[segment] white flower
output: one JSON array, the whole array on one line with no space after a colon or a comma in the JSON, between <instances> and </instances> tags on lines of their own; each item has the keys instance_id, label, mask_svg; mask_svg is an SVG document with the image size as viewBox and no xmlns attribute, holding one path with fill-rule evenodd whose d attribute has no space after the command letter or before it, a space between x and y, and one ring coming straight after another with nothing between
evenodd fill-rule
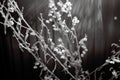
<instances>
[{"instance_id":1,"label":"white flower","mask_svg":"<svg viewBox=\"0 0 120 80\"><path fill-rule=\"evenodd\" d=\"M117 16L114 16L114 20L117 20Z\"/></svg>"},{"instance_id":2,"label":"white flower","mask_svg":"<svg viewBox=\"0 0 120 80\"><path fill-rule=\"evenodd\" d=\"M54 51L57 52L58 52L58 48L54 48Z\"/></svg>"},{"instance_id":3,"label":"white flower","mask_svg":"<svg viewBox=\"0 0 120 80\"><path fill-rule=\"evenodd\" d=\"M67 16L70 17L72 16L71 12L69 12Z\"/></svg>"},{"instance_id":4,"label":"white flower","mask_svg":"<svg viewBox=\"0 0 120 80\"><path fill-rule=\"evenodd\" d=\"M71 30L74 31L75 29L76 28L72 27Z\"/></svg>"},{"instance_id":5,"label":"white flower","mask_svg":"<svg viewBox=\"0 0 120 80\"><path fill-rule=\"evenodd\" d=\"M32 67L35 69L37 69L37 66Z\"/></svg>"},{"instance_id":6,"label":"white flower","mask_svg":"<svg viewBox=\"0 0 120 80\"><path fill-rule=\"evenodd\" d=\"M50 76L46 76L45 75L44 80L52 80L54 79Z\"/></svg>"},{"instance_id":7,"label":"white flower","mask_svg":"<svg viewBox=\"0 0 120 80\"><path fill-rule=\"evenodd\" d=\"M38 47L36 46L33 48L37 51L38 51Z\"/></svg>"},{"instance_id":8,"label":"white flower","mask_svg":"<svg viewBox=\"0 0 120 80\"><path fill-rule=\"evenodd\" d=\"M76 16L72 19L72 22L73 26L74 26L80 22Z\"/></svg>"},{"instance_id":9,"label":"white flower","mask_svg":"<svg viewBox=\"0 0 120 80\"><path fill-rule=\"evenodd\" d=\"M64 59L65 59L65 56L63 55L59 58Z\"/></svg>"},{"instance_id":10,"label":"white flower","mask_svg":"<svg viewBox=\"0 0 120 80\"><path fill-rule=\"evenodd\" d=\"M59 40L57 41L62 42L62 39L60 38L57 39Z\"/></svg>"},{"instance_id":11,"label":"white flower","mask_svg":"<svg viewBox=\"0 0 120 80\"><path fill-rule=\"evenodd\" d=\"M87 35L85 33L85 37L80 40L79 43L80 45L84 45L87 40Z\"/></svg>"},{"instance_id":12,"label":"white flower","mask_svg":"<svg viewBox=\"0 0 120 80\"><path fill-rule=\"evenodd\" d=\"M52 13L49 13L48 16L52 16Z\"/></svg>"},{"instance_id":13,"label":"white flower","mask_svg":"<svg viewBox=\"0 0 120 80\"><path fill-rule=\"evenodd\" d=\"M36 35L35 32L31 32L30 35L35 36Z\"/></svg>"},{"instance_id":14,"label":"white flower","mask_svg":"<svg viewBox=\"0 0 120 80\"><path fill-rule=\"evenodd\" d=\"M46 20L46 23L50 23L50 21L48 20Z\"/></svg>"},{"instance_id":15,"label":"white flower","mask_svg":"<svg viewBox=\"0 0 120 80\"><path fill-rule=\"evenodd\" d=\"M56 45L52 42L50 46L51 49L54 49L55 46Z\"/></svg>"},{"instance_id":16,"label":"white flower","mask_svg":"<svg viewBox=\"0 0 120 80\"><path fill-rule=\"evenodd\" d=\"M70 32L68 31L70 30L65 30L66 33Z\"/></svg>"},{"instance_id":17,"label":"white flower","mask_svg":"<svg viewBox=\"0 0 120 80\"><path fill-rule=\"evenodd\" d=\"M9 7L11 8L8 8L10 12L14 13L12 12L14 12L14 8L13 7Z\"/></svg>"},{"instance_id":18,"label":"white flower","mask_svg":"<svg viewBox=\"0 0 120 80\"><path fill-rule=\"evenodd\" d=\"M62 52L60 51L58 51L59 55L62 55Z\"/></svg>"},{"instance_id":19,"label":"white flower","mask_svg":"<svg viewBox=\"0 0 120 80\"><path fill-rule=\"evenodd\" d=\"M49 13L52 14L55 12L52 10L50 10Z\"/></svg>"},{"instance_id":20,"label":"white flower","mask_svg":"<svg viewBox=\"0 0 120 80\"><path fill-rule=\"evenodd\" d=\"M51 23L53 21L51 17L49 20Z\"/></svg>"},{"instance_id":21,"label":"white flower","mask_svg":"<svg viewBox=\"0 0 120 80\"><path fill-rule=\"evenodd\" d=\"M67 51L63 50L62 49L62 53L65 53Z\"/></svg>"},{"instance_id":22,"label":"white flower","mask_svg":"<svg viewBox=\"0 0 120 80\"><path fill-rule=\"evenodd\" d=\"M60 12L56 12L57 19L60 20L61 20L61 16Z\"/></svg>"},{"instance_id":23,"label":"white flower","mask_svg":"<svg viewBox=\"0 0 120 80\"><path fill-rule=\"evenodd\" d=\"M81 54L81 57L84 57L84 54Z\"/></svg>"},{"instance_id":24,"label":"white flower","mask_svg":"<svg viewBox=\"0 0 120 80\"><path fill-rule=\"evenodd\" d=\"M49 7L51 10L49 11L53 11L57 10L57 6L56 8L54 0L49 0Z\"/></svg>"},{"instance_id":25,"label":"white flower","mask_svg":"<svg viewBox=\"0 0 120 80\"><path fill-rule=\"evenodd\" d=\"M38 64L39 66L39 62L35 62L36 67Z\"/></svg>"},{"instance_id":26,"label":"white flower","mask_svg":"<svg viewBox=\"0 0 120 80\"><path fill-rule=\"evenodd\" d=\"M10 27L11 26L15 25L14 24L14 23L11 19L9 22Z\"/></svg>"},{"instance_id":27,"label":"white flower","mask_svg":"<svg viewBox=\"0 0 120 80\"><path fill-rule=\"evenodd\" d=\"M61 11L67 13L71 11L72 9L72 5L70 1L68 0L67 0L65 4L63 4L62 8L61 6Z\"/></svg>"},{"instance_id":28,"label":"white flower","mask_svg":"<svg viewBox=\"0 0 120 80\"><path fill-rule=\"evenodd\" d=\"M52 38L48 38L48 41L52 42Z\"/></svg>"},{"instance_id":29,"label":"white flower","mask_svg":"<svg viewBox=\"0 0 120 80\"><path fill-rule=\"evenodd\" d=\"M39 65L40 68L44 67L42 66L44 65Z\"/></svg>"},{"instance_id":30,"label":"white flower","mask_svg":"<svg viewBox=\"0 0 120 80\"><path fill-rule=\"evenodd\" d=\"M118 79L118 75L116 71L114 69L112 72L113 77L114 75L116 79L117 77Z\"/></svg>"},{"instance_id":31,"label":"white flower","mask_svg":"<svg viewBox=\"0 0 120 80\"><path fill-rule=\"evenodd\" d=\"M49 8L53 8L55 5L54 0L49 0Z\"/></svg>"},{"instance_id":32,"label":"white flower","mask_svg":"<svg viewBox=\"0 0 120 80\"><path fill-rule=\"evenodd\" d=\"M59 1L58 3L57 1L57 5L61 7L63 6L63 5L62 1Z\"/></svg>"},{"instance_id":33,"label":"white flower","mask_svg":"<svg viewBox=\"0 0 120 80\"><path fill-rule=\"evenodd\" d=\"M68 68L71 68L70 64L69 66L68 64Z\"/></svg>"},{"instance_id":34,"label":"white flower","mask_svg":"<svg viewBox=\"0 0 120 80\"><path fill-rule=\"evenodd\" d=\"M86 52L87 51L82 51L82 55L83 53L85 56Z\"/></svg>"},{"instance_id":35,"label":"white flower","mask_svg":"<svg viewBox=\"0 0 120 80\"><path fill-rule=\"evenodd\" d=\"M8 5L8 11L12 12L12 14L15 10L13 6L12 7L11 3L6 4Z\"/></svg>"},{"instance_id":36,"label":"white flower","mask_svg":"<svg viewBox=\"0 0 120 80\"><path fill-rule=\"evenodd\" d=\"M63 48L65 46L62 44L57 45L58 47Z\"/></svg>"},{"instance_id":37,"label":"white flower","mask_svg":"<svg viewBox=\"0 0 120 80\"><path fill-rule=\"evenodd\" d=\"M55 28L57 26L55 25L51 25Z\"/></svg>"}]
</instances>

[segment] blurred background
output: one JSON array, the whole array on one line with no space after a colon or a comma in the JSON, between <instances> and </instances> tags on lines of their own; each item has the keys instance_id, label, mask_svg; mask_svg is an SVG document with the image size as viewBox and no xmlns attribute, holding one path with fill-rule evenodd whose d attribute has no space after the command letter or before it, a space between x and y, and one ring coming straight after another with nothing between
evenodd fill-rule
<instances>
[{"instance_id":1,"label":"blurred background","mask_svg":"<svg viewBox=\"0 0 120 80\"><path fill-rule=\"evenodd\" d=\"M85 70L89 70L90 72L96 68L97 67L104 63L105 59L109 56L112 55L111 52L112 49L111 46L112 43L119 43L120 35L120 0L70 0L73 4L73 8L72 12L73 16L78 16L79 20L80 18L80 23L77 28L77 34L79 39L80 39L84 36L85 32L88 36L88 40L87 45L89 51L88 52L86 56L84 57L83 62L84 63L83 66ZM5 36L4 32L4 28L1 24L0 27L0 62L1 62L0 66L0 71L2 74L2 76L3 80L6 80L8 77L8 75L10 79L17 80L25 80L23 79L30 80L38 80L39 78L39 70L33 70L34 60L34 58L27 52L22 53L17 44L17 42L12 36L11 32L10 31L6 31L8 32ZM43 17L47 18L46 17L48 10L47 4L48 6L48 0L16 0L20 8L23 7L24 7L24 16L28 23L34 27L31 28L36 29L40 29L37 22L38 22L38 19L39 13L44 13ZM54 34L52 34L55 36L58 36Z\"/></svg>"}]
</instances>

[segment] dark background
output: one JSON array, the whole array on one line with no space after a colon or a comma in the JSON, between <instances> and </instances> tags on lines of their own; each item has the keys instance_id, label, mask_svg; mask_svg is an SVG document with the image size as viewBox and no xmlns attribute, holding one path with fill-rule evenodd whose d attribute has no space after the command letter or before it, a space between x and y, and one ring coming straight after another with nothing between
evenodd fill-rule
<instances>
[{"instance_id":1,"label":"dark background","mask_svg":"<svg viewBox=\"0 0 120 80\"><path fill-rule=\"evenodd\" d=\"M99 32L99 28L97 29L97 31L95 31L96 30L97 25L95 25L94 27L92 27L93 28L88 30L88 36L90 36L88 40L89 43L88 43L88 49L89 49L88 55L85 57L87 59L85 60L85 64L84 65L86 69L88 69L90 71L94 70L96 67L100 66L101 64L104 63L104 61L107 58L107 56L110 56L112 54L110 52L111 50L111 43L115 42L115 43L118 43L118 40L120 39L119 35L120 36L120 0L102 0L102 23L104 24L101 27L102 28L102 31L100 32L101 34L97 34L97 35L95 35L96 34L96 32ZM35 65L33 64L34 63L34 60L33 57L29 53L26 52L24 53L20 51L20 49L18 47L16 40L14 38L12 38L12 35L10 31L7 31L8 33L6 35L4 34L4 27L2 25L0 25L0 72L2 75L1 75L3 79L2 80L6 80L8 78L13 80L23 80L26 79L26 80L37 80L37 79L40 79L38 78L39 73L38 73L39 71L37 72L37 70L33 70L33 65ZM37 17L36 16L38 16L40 12L42 12L45 13L47 11L46 5L47 6L48 1L47 0L16 0L21 8L23 6L25 9L24 9L24 16L26 19L30 19L30 20L28 20L30 24L32 24L32 25L36 25L36 23L35 22ZM79 16L79 10L77 14L76 11L72 12L75 13L74 15L78 15ZM117 20L114 20L115 15L117 17ZM91 35L95 35L95 36L92 36L94 39L91 39ZM101 36L100 37L96 39L96 36ZM77 0L76 0L76 3L73 4L76 4L77 3ZM83 29L83 32L84 32L84 29ZM92 31L92 29L95 29ZM92 34L91 32L93 32Z\"/></svg>"}]
</instances>

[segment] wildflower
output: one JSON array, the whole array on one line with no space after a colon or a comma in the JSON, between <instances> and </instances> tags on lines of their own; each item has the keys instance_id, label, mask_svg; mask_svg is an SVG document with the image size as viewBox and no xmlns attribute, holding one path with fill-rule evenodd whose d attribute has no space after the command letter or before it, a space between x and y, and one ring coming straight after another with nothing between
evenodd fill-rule
<instances>
[{"instance_id":1,"label":"wildflower","mask_svg":"<svg viewBox=\"0 0 120 80\"><path fill-rule=\"evenodd\" d=\"M55 25L51 25L55 28L57 26Z\"/></svg>"},{"instance_id":2,"label":"wildflower","mask_svg":"<svg viewBox=\"0 0 120 80\"><path fill-rule=\"evenodd\" d=\"M81 57L84 57L84 54L81 54Z\"/></svg>"},{"instance_id":3,"label":"wildflower","mask_svg":"<svg viewBox=\"0 0 120 80\"><path fill-rule=\"evenodd\" d=\"M21 25L22 21L21 23L22 20L19 16L18 21L19 25Z\"/></svg>"},{"instance_id":4,"label":"wildflower","mask_svg":"<svg viewBox=\"0 0 120 80\"><path fill-rule=\"evenodd\" d=\"M47 67L44 67L43 70L46 71L47 69Z\"/></svg>"},{"instance_id":5,"label":"wildflower","mask_svg":"<svg viewBox=\"0 0 120 80\"><path fill-rule=\"evenodd\" d=\"M48 44L47 46L45 43L44 48L48 48Z\"/></svg>"},{"instance_id":6,"label":"wildflower","mask_svg":"<svg viewBox=\"0 0 120 80\"><path fill-rule=\"evenodd\" d=\"M36 67L38 64L39 66L39 62L35 62Z\"/></svg>"},{"instance_id":7,"label":"wildflower","mask_svg":"<svg viewBox=\"0 0 120 80\"><path fill-rule=\"evenodd\" d=\"M72 16L71 12L69 12L67 16L70 17Z\"/></svg>"},{"instance_id":8,"label":"wildflower","mask_svg":"<svg viewBox=\"0 0 120 80\"><path fill-rule=\"evenodd\" d=\"M48 16L53 16L54 11L52 10L50 10Z\"/></svg>"},{"instance_id":9,"label":"wildflower","mask_svg":"<svg viewBox=\"0 0 120 80\"><path fill-rule=\"evenodd\" d=\"M58 47L63 48L65 46L62 44L57 45Z\"/></svg>"},{"instance_id":10,"label":"wildflower","mask_svg":"<svg viewBox=\"0 0 120 80\"><path fill-rule=\"evenodd\" d=\"M63 55L59 58L64 59L65 59L65 56Z\"/></svg>"},{"instance_id":11,"label":"wildflower","mask_svg":"<svg viewBox=\"0 0 120 80\"><path fill-rule=\"evenodd\" d=\"M52 38L48 38L48 41L51 42L52 42Z\"/></svg>"},{"instance_id":12,"label":"wildflower","mask_svg":"<svg viewBox=\"0 0 120 80\"><path fill-rule=\"evenodd\" d=\"M63 50L60 52L64 53L67 51Z\"/></svg>"},{"instance_id":13,"label":"wildflower","mask_svg":"<svg viewBox=\"0 0 120 80\"><path fill-rule=\"evenodd\" d=\"M36 69L37 69L37 68L36 64L33 68Z\"/></svg>"},{"instance_id":14,"label":"wildflower","mask_svg":"<svg viewBox=\"0 0 120 80\"><path fill-rule=\"evenodd\" d=\"M47 76L44 77L45 80L49 80L49 77Z\"/></svg>"},{"instance_id":15,"label":"wildflower","mask_svg":"<svg viewBox=\"0 0 120 80\"><path fill-rule=\"evenodd\" d=\"M114 20L117 20L117 16L114 16Z\"/></svg>"},{"instance_id":16,"label":"wildflower","mask_svg":"<svg viewBox=\"0 0 120 80\"><path fill-rule=\"evenodd\" d=\"M53 8L55 5L54 0L49 0L49 8Z\"/></svg>"},{"instance_id":17,"label":"wildflower","mask_svg":"<svg viewBox=\"0 0 120 80\"><path fill-rule=\"evenodd\" d=\"M76 16L72 19L72 22L73 26L74 26L80 22Z\"/></svg>"},{"instance_id":18,"label":"wildflower","mask_svg":"<svg viewBox=\"0 0 120 80\"><path fill-rule=\"evenodd\" d=\"M70 30L66 29L65 32L68 33L69 31Z\"/></svg>"},{"instance_id":19,"label":"wildflower","mask_svg":"<svg viewBox=\"0 0 120 80\"><path fill-rule=\"evenodd\" d=\"M60 2L57 2L57 5L61 7L63 6L63 2L62 1L58 1Z\"/></svg>"},{"instance_id":20,"label":"wildflower","mask_svg":"<svg viewBox=\"0 0 120 80\"><path fill-rule=\"evenodd\" d=\"M60 38L57 39L59 40L57 41L62 42L62 39Z\"/></svg>"},{"instance_id":21,"label":"wildflower","mask_svg":"<svg viewBox=\"0 0 120 80\"><path fill-rule=\"evenodd\" d=\"M40 68L44 67L42 66L44 65L39 65Z\"/></svg>"},{"instance_id":22,"label":"wildflower","mask_svg":"<svg viewBox=\"0 0 120 80\"><path fill-rule=\"evenodd\" d=\"M44 80L53 80L53 78L51 76L47 75L45 77L44 75Z\"/></svg>"},{"instance_id":23,"label":"wildflower","mask_svg":"<svg viewBox=\"0 0 120 80\"><path fill-rule=\"evenodd\" d=\"M68 68L71 68L70 64L69 66L68 64Z\"/></svg>"},{"instance_id":24,"label":"wildflower","mask_svg":"<svg viewBox=\"0 0 120 80\"><path fill-rule=\"evenodd\" d=\"M57 19L60 20L61 20L61 16L60 12L56 12Z\"/></svg>"},{"instance_id":25,"label":"wildflower","mask_svg":"<svg viewBox=\"0 0 120 80\"><path fill-rule=\"evenodd\" d=\"M61 11L67 13L71 11L72 9L72 5L70 1L68 0L67 0L65 4L61 7Z\"/></svg>"},{"instance_id":26,"label":"wildflower","mask_svg":"<svg viewBox=\"0 0 120 80\"><path fill-rule=\"evenodd\" d=\"M51 23L53 21L51 17L49 20Z\"/></svg>"},{"instance_id":27,"label":"wildflower","mask_svg":"<svg viewBox=\"0 0 120 80\"><path fill-rule=\"evenodd\" d=\"M54 15L51 17L56 18L56 16Z\"/></svg>"},{"instance_id":28,"label":"wildflower","mask_svg":"<svg viewBox=\"0 0 120 80\"><path fill-rule=\"evenodd\" d=\"M64 19L61 23L61 27L64 28L66 27L66 21Z\"/></svg>"},{"instance_id":29,"label":"wildflower","mask_svg":"<svg viewBox=\"0 0 120 80\"><path fill-rule=\"evenodd\" d=\"M38 47L36 46L32 47L32 49L35 49L33 50L38 51Z\"/></svg>"},{"instance_id":30,"label":"wildflower","mask_svg":"<svg viewBox=\"0 0 120 80\"><path fill-rule=\"evenodd\" d=\"M58 52L58 48L55 47L54 50L56 52Z\"/></svg>"},{"instance_id":31,"label":"wildflower","mask_svg":"<svg viewBox=\"0 0 120 80\"><path fill-rule=\"evenodd\" d=\"M79 43L80 45L84 45L87 40L87 35L85 33L85 37L80 40Z\"/></svg>"},{"instance_id":32,"label":"wildflower","mask_svg":"<svg viewBox=\"0 0 120 80\"><path fill-rule=\"evenodd\" d=\"M75 29L76 28L72 27L71 30L74 31Z\"/></svg>"},{"instance_id":33,"label":"wildflower","mask_svg":"<svg viewBox=\"0 0 120 80\"><path fill-rule=\"evenodd\" d=\"M48 16L52 16L52 13L49 13Z\"/></svg>"},{"instance_id":34,"label":"wildflower","mask_svg":"<svg viewBox=\"0 0 120 80\"><path fill-rule=\"evenodd\" d=\"M83 56L85 55L87 51L83 50L85 51L82 51L81 57L85 57Z\"/></svg>"},{"instance_id":35,"label":"wildflower","mask_svg":"<svg viewBox=\"0 0 120 80\"><path fill-rule=\"evenodd\" d=\"M118 75L116 71L114 70L113 69L112 74L115 78L118 78Z\"/></svg>"},{"instance_id":36,"label":"wildflower","mask_svg":"<svg viewBox=\"0 0 120 80\"><path fill-rule=\"evenodd\" d=\"M60 51L57 52L59 53L57 54L62 55L62 52Z\"/></svg>"},{"instance_id":37,"label":"wildflower","mask_svg":"<svg viewBox=\"0 0 120 80\"><path fill-rule=\"evenodd\" d=\"M36 35L35 32L31 32L30 35L35 36Z\"/></svg>"},{"instance_id":38,"label":"wildflower","mask_svg":"<svg viewBox=\"0 0 120 80\"><path fill-rule=\"evenodd\" d=\"M13 26L14 24L13 20L10 20L8 23L9 26Z\"/></svg>"},{"instance_id":39,"label":"wildflower","mask_svg":"<svg viewBox=\"0 0 120 80\"><path fill-rule=\"evenodd\" d=\"M13 13L14 12L14 8L12 7L11 7L7 9L9 10L9 11Z\"/></svg>"},{"instance_id":40,"label":"wildflower","mask_svg":"<svg viewBox=\"0 0 120 80\"><path fill-rule=\"evenodd\" d=\"M50 46L50 47L52 50L55 46L56 45L52 42Z\"/></svg>"},{"instance_id":41,"label":"wildflower","mask_svg":"<svg viewBox=\"0 0 120 80\"><path fill-rule=\"evenodd\" d=\"M49 9L50 7L52 11L53 11L57 10L57 6L56 8L54 0L49 0Z\"/></svg>"},{"instance_id":42,"label":"wildflower","mask_svg":"<svg viewBox=\"0 0 120 80\"><path fill-rule=\"evenodd\" d=\"M59 31L59 29L57 28L53 28L54 31Z\"/></svg>"},{"instance_id":43,"label":"wildflower","mask_svg":"<svg viewBox=\"0 0 120 80\"><path fill-rule=\"evenodd\" d=\"M59 28L55 26L55 28L53 25L53 30L58 31L59 31Z\"/></svg>"},{"instance_id":44,"label":"wildflower","mask_svg":"<svg viewBox=\"0 0 120 80\"><path fill-rule=\"evenodd\" d=\"M8 5L8 11L13 13L15 9L14 8L11 4L11 3L6 4Z\"/></svg>"},{"instance_id":45,"label":"wildflower","mask_svg":"<svg viewBox=\"0 0 120 80\"><path fill-rule=\"evenodd\" d=\"M46 23L50 23L50 21L48 20L46 20Z\"/></svg>"}]
</instances>

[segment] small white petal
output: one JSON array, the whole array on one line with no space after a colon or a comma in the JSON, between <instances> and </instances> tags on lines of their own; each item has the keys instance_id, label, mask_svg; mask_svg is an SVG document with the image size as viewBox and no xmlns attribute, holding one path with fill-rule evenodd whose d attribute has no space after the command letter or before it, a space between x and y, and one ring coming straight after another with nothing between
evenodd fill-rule
<instances>
[{"instance_id":1,"label":"small white petal","mask_svg":"<svg viewBox=\"0 0 120 80\"><path fill-rule=\"evenodd\" d=\"M32 36L36 35L35 32L31 32L30 35L34 35Z\"/></svg>"},{"instance_id":2,"label":"small white petal","mask_svg":"<svg viewBox=\"0 0 120 80\"><path fill-rule=\"evenodd\" d=\"M35 69L37 69L37 66L32 67Z\"/></svg>"},{"instance_id":3,"label":"small white petal","mask_svg":"<svg viewBox=\"0 0 120 80\"><path fill-rule=\"evenodd\" d=\"M46 20L46 23L50 23L49 20Z\"/></svg>"}]
</instances>

